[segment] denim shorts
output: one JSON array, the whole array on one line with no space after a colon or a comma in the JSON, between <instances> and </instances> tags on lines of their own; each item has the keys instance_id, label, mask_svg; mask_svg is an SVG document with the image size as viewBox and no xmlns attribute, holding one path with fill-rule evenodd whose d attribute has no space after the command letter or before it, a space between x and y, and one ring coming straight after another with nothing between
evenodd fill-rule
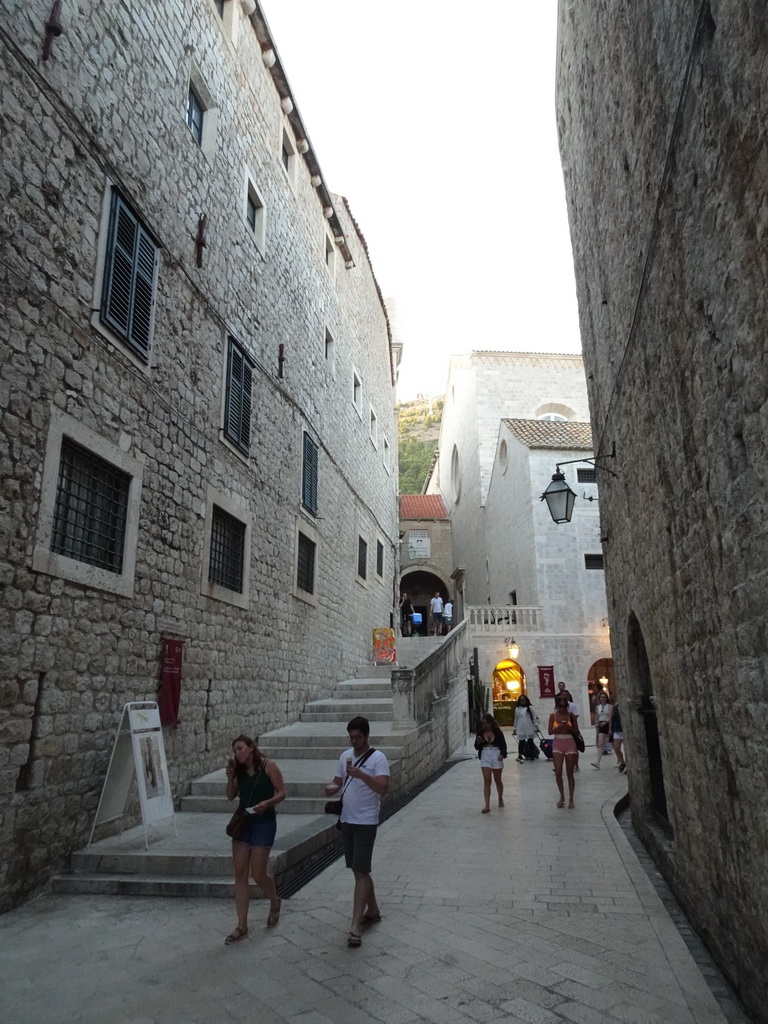
<instances>
[{"instance_id":1,"label":"denim shorts","mask_svg":"<svg viewBox=\"0 0 768 1024\"><path fill-rule=\"evenodd\" d=\"M266 848L271 849L275 840L277 824L276 818L262 820L259 815L248 816L245 832L241 841L245 842L251 848Z\"/></svg>"}]
</instances>

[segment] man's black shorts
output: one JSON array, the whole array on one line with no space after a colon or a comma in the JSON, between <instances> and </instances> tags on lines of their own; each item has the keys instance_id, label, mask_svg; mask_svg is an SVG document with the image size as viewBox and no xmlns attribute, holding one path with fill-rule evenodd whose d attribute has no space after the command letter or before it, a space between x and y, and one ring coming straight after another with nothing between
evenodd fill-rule
<instances>
[{"instance_id":1,"label":"man's black shorts","mask_svg":"<svg viewBox=\"0 0 768 1024\"><path fill-rule=\"evenodd\" d=\"M364 873L371 873L372 855L378 825L354 824L342 821L342 837L346 866L354 871Z\"/></svg>"}]
</instances>

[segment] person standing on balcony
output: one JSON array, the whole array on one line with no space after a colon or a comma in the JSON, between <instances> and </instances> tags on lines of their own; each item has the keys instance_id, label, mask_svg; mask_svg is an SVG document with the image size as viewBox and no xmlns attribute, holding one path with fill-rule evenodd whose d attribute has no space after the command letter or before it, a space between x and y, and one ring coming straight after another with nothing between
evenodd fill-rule
<instances>
[{"instance_id":1,"label":"person standing on balcony","mask_svg":"<svg viewBox=\"0 0 768 1024\"><path fill-rule=\"evenodd\" d=\"M430 606L432 615L433 631L433 635L438 636L442 634L442 627L444 604L442 598L438 590L430 602Z\"/></svg>"},{"instance_id":2,"label":"person standing on balcony","mask_svg":"<svg viewBox=\"0 0 768 1024\"><path fill-rule=\"evenodd\" d=\"M366 718L358 715L348 723L347 730L351 746L340 757L336 775L331 783L325 786L326 796L334 796L343 786L342 807L340 817L342 837L346 866L353 871L355 881L352 919L347 938L347 945L354 948L362 946L362 925L380 922L381 914L376 898L372 876L372 855L378 824L381 797L386 795L389 789L390 769L386 756L369 745L370 724Z\"/></svg>"}]
</instances>

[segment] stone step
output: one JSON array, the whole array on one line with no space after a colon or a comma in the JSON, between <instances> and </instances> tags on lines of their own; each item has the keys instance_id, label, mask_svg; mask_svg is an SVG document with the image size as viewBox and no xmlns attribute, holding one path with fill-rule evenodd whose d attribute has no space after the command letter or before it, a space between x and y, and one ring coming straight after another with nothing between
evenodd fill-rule
<instances>
[{"instance_id":1,"label":"stone step","mask_svg":"<svg viewBox=\"0 0 768 1024\"><path fill-rule=\"evenodd\" d=\"M321 722L326 723L339 721L339 716L337 712L302 712L299 720L302 722ZM392 720L393 713L391 708L389 712L365 710L359 711L354 712L359 713L363 715L372 723ZM350 715L347 722L354 716Z\"/></svg>"},{"instance_id":2,"label":"stone step","mask_svg":"<svg viewBox=\"0 0 768 1024\"><path fill-rule=\"evenodd\" d=\"M392 664L382 665L369 665L360 666L356 673L356 678L360 679L377 680L389 680L392 668L397 666Z\"/></svg>"},{"instance_id":3,"label":"stone step","mask_svg":"<svg viewBox=\"0 0 768 1024\"><path fill-rule=\"evenodd\" d=\"M329 749L333 749L333 745L326 744L322 746L308 744L315 741L309 740L307 744L297 745L290 745L286 744L278 746L266 745L259 747L263 752L281 762L285 759L305 759L311 762L327 759ZM383 752L391 764L393 760L402 757L402 745L393 745L378 743L371 743L375 748ZM342 749L337 743L336 749ZM320 725L324 723L314 723Z\"/></svg>"},{"instance_id":4,"label":"stone step","mask_svg":"<svg viewBox=\"0 0 768 1024\"><path fill-rule=\"evenodd\" d=\"M371 699L392 698L392 691L391 682L367 681L360 680L346 682L337 685L333 693L333 699L365 701Z\"/></svg>"},{"instance_id":5,"label":"stone step","mask_svg":"<svg viewBox=\"0 0 768 1024\"><path fill-rule=\"evenodd\" d=\"M324 806L328 799L323 790L324 783L319 783L314 787L316 792L311 795L299 795L291 786L291 794L276 809L278 814L288 814L319 815L324 813ZM228 801L224 795L198 795L183 797L181 801L181 811L187 813L234 813L238 803Z\"/></svg>"},{"instance_id":6,"label":"stone step","mask_svg":"<svg viewBox=\"0 0 768 1024\"><path fill-rule=\"evenodd\" d=\"M170 820L149 827L149 849L145 848L143 828L139 826L96 843L72 857L70 872L55 877L52 882L53 891L58 893L202 896L233 896L233 874L231 858L231 842L224 832L232 811L231 805L226 814L176 813L175 820L179 834L177 838ZM270 860L271 870L279 884L290 880L320 856L339 836L333 815L280 815L275 845ZM250 891L257 897L263 895L253 884Z\"/></svg>"},{"instance_id":7,"label":"stone step","mask_svg":"<svg viewBox=\"0 0 768 1024\"><path fill-rule=\"evenodd\" d=\"M297 722L262 734L259 741L259 746L261 750L278 749L284 746L296 746L309 745L332 748L338 756L349 744L345 723L338 722L310 723ZM391 721L376 723L376 728L371 730L370 742L373 747L380 747L398 745L406 741L410 735L411 730L395 729Z\"/></svg>"},{"instance_id":8,"label":"stone step","mask_svg":"<svg viewBox=\"0 0 768 1024\"><path fill-rule=\"evenodd\" d=\"M345 726L351 717L361 714L370 719L372 714L382 714L392 716L393 702L391 691L385 696L375 697L371 696L363 699L333 697L311 702L305 705L301 720L305 720L304 715L308 713L323 713L336 715L335 721L342 722Z\"/></svg>"}]
</instances>

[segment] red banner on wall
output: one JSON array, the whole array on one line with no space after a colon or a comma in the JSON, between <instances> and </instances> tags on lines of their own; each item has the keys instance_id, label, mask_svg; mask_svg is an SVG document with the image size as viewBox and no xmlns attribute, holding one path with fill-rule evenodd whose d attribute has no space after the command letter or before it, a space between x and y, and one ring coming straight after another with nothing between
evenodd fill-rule
<instances>
[{"instance_id":1,"label":"red banner on wall","mask_svg":"<svg viewBox=\"0 0 768 1024\"><path fill-rule=\"evenodd\" d=\"M538 666L540 691L540 698L555 698L554 666Z\"/></svg>"},{"instance_id":2,"label":"red banner on wall","mask_svg":"<svg viewBox=\"0 0 768 1024\"><path fill-rule=\"evenodd\" d=\"M158 701L161 724L165 726L170 725L175 726L179 724L178 714L180 698L181 675L183 642L177 640L163 639L162 658L162 669Z\"/></svg>"}]
</instances>

